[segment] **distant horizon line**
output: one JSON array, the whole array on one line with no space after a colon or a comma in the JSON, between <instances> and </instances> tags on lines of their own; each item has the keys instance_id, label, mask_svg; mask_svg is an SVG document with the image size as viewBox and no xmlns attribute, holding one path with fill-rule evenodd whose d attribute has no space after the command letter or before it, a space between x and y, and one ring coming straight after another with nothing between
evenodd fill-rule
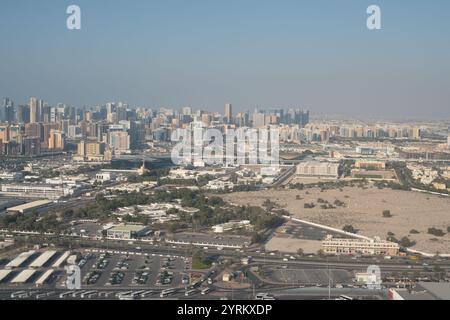
<instances>
[{"instance_id":1,"label":"distant horizon line","mask_svg":"<svg viewBox=\"0 0 450 320\"><path fill-rule=\"evenodd\" d=\"M302 107L298 106L294 107L290 106L268 106L264 107L260 105L249 108L238 108L234 113L246 112L253 113L251 109L266 110L274 110L278 109L282 110L297 109L312 112L311 117L312 120L332 121L333 120L353 120L366 121L370 120L385 121L397 121L401 122L416 121L433 121L450 122L450 114L446 116L425 116L419 115L415 116L395 115L385 115L383 116L371 114L362 114L356 115L352 112L344 113L320 112L316 112L312 109L308 107ZM167 105L153 106L138 104L131 104L120 100L104 102L100 104L94 104L79 106L63 102L51 103L37 96L30 96L28 100L35 98L42 101L49 106L55 106L61 104L78 109L101 107L109 103L119 104L120 103L126 104L131 109L136 109L141 108L157 110L166 109L170 109L179 111L185 108L189 108L193 109L193 113L199 111L204 111L210 113L218 113L223 114L223 111L213 110L209 110L206 108L194 107L187 105L176 107ZM15 99L5 95L1 100L9 99L19 106L26 106L30 103L15 103ZM222 104L224 107L228 104L232 105L234 110L236 105L231 102L226 102Z\"/></svg>"}]
</instances>

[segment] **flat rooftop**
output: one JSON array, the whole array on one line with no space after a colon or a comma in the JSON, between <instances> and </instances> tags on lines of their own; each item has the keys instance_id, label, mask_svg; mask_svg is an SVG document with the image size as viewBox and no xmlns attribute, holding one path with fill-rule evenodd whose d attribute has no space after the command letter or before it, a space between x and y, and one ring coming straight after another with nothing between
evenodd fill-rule
<instances>
[{"instance_id":1,"label":"flat rooftop","mask_svg":"<svg viewBox=\"0 0 450 320\"><path fill-rule=\"evenodd\" d=\"M53 203L52 201L48 200L37 200L39 201L35 201L24 204L17 206L9 208L8 211L14 211L21 212L33 209L33 208L37 208L49 205Z\"/></svg>"},{"instance_id":2,"label":"flat rooftop","mask_svg":"<svg viewBox=\"0 0 450 320\"><path fill-rule=\"evenodd\" d=\"M109 229L109 230L117 232L138 232L143 230L148 227L141 225L118 225Z\"/></svg>"}]
</instances>

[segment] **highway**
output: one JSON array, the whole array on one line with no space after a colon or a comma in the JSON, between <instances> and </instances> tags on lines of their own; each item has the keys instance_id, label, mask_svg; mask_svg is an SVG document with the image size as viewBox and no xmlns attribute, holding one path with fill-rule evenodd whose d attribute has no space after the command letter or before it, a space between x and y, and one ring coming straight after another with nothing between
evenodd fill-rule
<instances>
[{"instance_id":1,"label":"highway","mask_svg":"<svg viewBox=\"0 0 450 320\"><path fill-rule=\"evenodd\" d=\"M384 270L395 271L400 271L423 270L424 266L423 263L432 266L438 266L446 271L450 271L450 260L446 259L419 259L416 261L412 261L406 258L394 258L390 260L385 260L381 257L368 257L352 258L343 256L339 257L322 258L318 257L304 257L293 260L288 258L289 255L276 254L272 255L267 253L254 251L257 249L238 249L234 250L226 249L220 250L211 247L204 251L208 256L219 257L228 257L241 258L251 256L253 265L256 263L266 265L285 265L293 267L326 268L335 268L360 270L370 265L377 265ZM161 254L165 255L190 256L190 248L179 246L167 245L163 243L155 244L151 244L147 242L135 241L131 245L126 241L104 240L95 240L78 237L60 235L48 236L55 241L57 245L59 241L70 240L82 248L91 248L137 252ZM28 242L32 242L35 236L29 236ZM38 235L36 241L41 241Z\"/></svg>"},{"instance_id":2,"label":"highway","mask_svg":"<svg viewBox=\"0 0 450 320\"><path fill-rule=\"evenodd\" d=\"M159 297L164 288L155 289L149 288L133 289L90 289L73 290L63 289L39 289L35 288L26 290L20 289L12 289L0 290L0 300L9 300L13 299L22 300L101 300L120 299L118 295L121 293L135 293L136 300L199 300L218 300L222 299L235 300L254 300L256 294L265 293L272 295L276 300L289 300L293 299L297 300L326 299L330 298L334 299L342 295L353 296L351 297L378 299L386 295L386 290L377 290L346 288L341 289L331 288L300 288L292 287L290 288L276 288L257 290L251 289L220 289L216 288L206 295L201 295L201 290L196 290L191 296L185 296L185 289L176 289L174 293L163 298ZM146 297L142 297L137 294L147 292Z\"/></svg>"},{"instance_id":3,"label":"highway","mask_svg":"<svg viewBox=\"0 0 450 320\"><path fill-rule=\"evenodd\" d=\"M280 175L277 179L272 185L273 187L277 187L282 185L289 181L289 180L296 171L296 167L294 166L292 166Z\"/></svg>"}]
</instances>

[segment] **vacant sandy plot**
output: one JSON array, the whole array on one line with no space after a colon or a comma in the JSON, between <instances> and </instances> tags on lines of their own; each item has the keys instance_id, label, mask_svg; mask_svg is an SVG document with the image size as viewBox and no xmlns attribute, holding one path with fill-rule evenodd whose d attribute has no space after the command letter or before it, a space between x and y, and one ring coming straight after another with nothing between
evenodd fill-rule
<instances>
[{"instance_id":1,"label":"vacant sandy plot","mask_svg":"<svg viewBox=\"0 0 450 320\"><path fill-rule=\"evenodd\" d=\"M266 199L276 202L298 218L338 228L348 225L355 227L361 234L373 237L378 236L385 239L391 231L397 239L407 236L418 243L412 249L433 253L450 253L450 235L446 232L450 224L450 198L409 191L396 191L388 189L380 190L374 187L368 187L367 189L346 187L342 189L328 190L321 192L319 188L302 190L266 190L254 192L246 192L227 194L222 197L229 202L241 205L262 205ZM345 207L340 207L333 209L322 209L318 201L319 198L333 204L337 199L345 203ZM447 234L443 237L436 237L427 233L428 228L433 227L441 229ZM383 210L390 210L393 216L385 219L382 214ZM310 209L304 209L305 203L314 203L317 207ZM420 234L409 234L412 229L419 230Z\"/></svg>"}]
</instances>

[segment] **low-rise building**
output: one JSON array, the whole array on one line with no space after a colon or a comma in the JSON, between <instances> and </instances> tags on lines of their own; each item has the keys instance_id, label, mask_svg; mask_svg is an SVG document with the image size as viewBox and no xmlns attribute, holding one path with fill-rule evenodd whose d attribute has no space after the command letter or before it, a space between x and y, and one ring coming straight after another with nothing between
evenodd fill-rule
<instances>
[{"instance_id":1,"label":"low-rise building","mask_svg":"<svg viewBox=\"0 0 450 320\"><path fill-rule=\"evenodd\" d=\"M217 180L209 181L208 184L203 188L210 190L218 190L233 189L235 185L234 183L230 181L226 181L222 179L215 179Z\"/></svg>"},{"instance_id":2,"label":"low-rise building","mask_svg":"<svg viewBox=\"0 0 450 320\"><path fill-rule=\"evenodd\" d=\"M322 246L325 254L344 255L358 254L367 255L377 255L394 256L398 255L399 251L399 244L391 242L382 240L378 238L372 241L360 239L335 238L329 234L322 243Z\"/></svg>"},{"instance_id":3,"label":"low-rise building","mask_svg":"<svg viewBox=\"0 0 450 320\"><path fill-rule=\"evenodd\" d=\"M412 288L409 289L405 288L393 288L389 289L388 296L388 300L450 300L450 283L446 282L420 282Z\"/></svg>"},{"instance_id":4,"label":"low-rise building","mask_svg":"<svg viewBox=\"0 0 450 320\"><path fill-rule=\"evenodd\" d=\"M36 201L24 204L7 209L7 212L13 214L17 213L24 214L31 213L38 210L48 206L52 204L53 202L49 200L40 200Z\"/></svg>"},{"instance_id":5,"label":"low-rise building","mask_svg":"<svg viewBox=\"0 0 450 320\"><path fill-rule=\"evenodd\" d=\"M59 199L63 197L72 196L77 196L82 189L78 186L51 185L45 184L2 184L0 190L0 195L11 197L26 198L48 199L55 200Z\"/></svg>"},{"instance_id":6,"label":"low-rise building","mask_svg":"<svg viewBox=\"0 0 450 320\"><path fill-rule=\"evenodd\" d=\"M386 166L385 162L381 161L375 161L361 160L355 162L355 168L359 169L378 170L383 170L387 167Z\"/></svg>"},{"instance_id":7,"label":"low-rise building","mask_svg":"<svg viewBox=\"0 0 450 320\"><path fill-rule=\"evenodd\" d=\"M244 220L240 221L231 221L226 223L213 226L212 229L214 233L222 233L238 229L247 228L251 228L251 222L248 220Z\"/></svg>"},{"instance_id":8,"label":"low-rise building","mask_svg":"<svg viewBox=\"0 0 450 320\"><path fill-rule=\"evenodd\" d=\"M4 172L0 173L0 180L7 181L18 182L23 180L23 174L19 172Z\"/></svg>"},{"instance_id":9,"label":"low-rise building","mask_svg":"<svg viewBox=\"0 0 450 320\"><path fill-rule=\"evenodd\" d=\"M339 163L324 162L312 161L309 161L301 163L297 166L297 175L301 176L314 177L322 177L338 179L339 175Z\"/></svg>"},{"instance_id":10,"label":"low-rise building","mask_svg":"<svg viewBox=\"0 0 450 320\"><path fill-rule=\"evenodd\" d=\"M231 273L224 273L222 277L222 281L225 282L229 282L233 280L233 274Z\"/></svg>"},{"instance_id":11,"label":"low-rise building","mask_svg":"<svg viewBox=\"0 0 450 320\"><path fill-rule=\"evenodd\" d=\"M142 237L148 234L149 230L148 227L142 225L124 224L119 224L107 230L107 236L108 238L117 239L133 239L137 238Z\"/></svg>"}]
</instances>

